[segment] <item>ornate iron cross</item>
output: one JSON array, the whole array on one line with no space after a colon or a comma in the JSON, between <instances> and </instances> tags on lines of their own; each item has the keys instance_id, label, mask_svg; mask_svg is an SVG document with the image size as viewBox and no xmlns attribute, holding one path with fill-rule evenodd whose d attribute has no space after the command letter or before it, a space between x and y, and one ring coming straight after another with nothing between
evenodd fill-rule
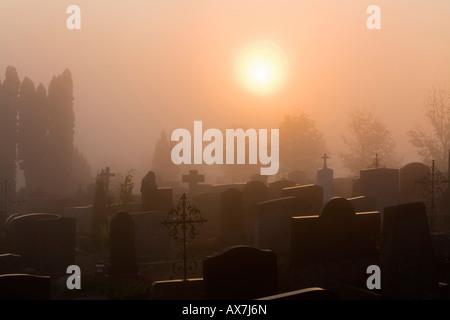
<instances>
[{"instance_id":1,"label":"ornate iron cross","mask_svg":"<svg viewBox=\"0 0 450 320\"><path fill-rule=\"evenodd\" d=\"M377 153L375 158L372 162L368 167L369 168L383 168L383 167L378 157L378 155Z\"/></svg>"},{"instance_id":2,"label":"ornate iron cross","mask_svg":"<svg viewBox=\"0 0 450 320\"><path fill-rule=\"evenodd\" d=\"M170 236L174 239L183 243L183 252L181 256L177 256L183 261L177 261L174 265L174 270L177 274L182 272L185 282L189 273L195 272L196 268L196 262L188 260L188 257L186 247L187 242L191 241L199 234L198 227L207 221L206 219L202 218L199 210L187 200L186 196L184 193L175 207L168 212L168 218L162 223L169 228Z\"/></svg>"},{"instance_id":3,"label":"ornate iron cross","mask_svg":"<svg viewBox=\"0 0 450 320\"><path fill-rule=\"evenodd\" d=\"M427 200L429 220L430 226L430 231L433 231L434 224L437 217L438 205L440 198L442 194L442 185L450 182L450 180L446 180L443 175L435 165L435 160L432 160L432 165L429 171L425 174L424 179L416 182L424 184L423 197Z\"/></svg>"}]
</instances>

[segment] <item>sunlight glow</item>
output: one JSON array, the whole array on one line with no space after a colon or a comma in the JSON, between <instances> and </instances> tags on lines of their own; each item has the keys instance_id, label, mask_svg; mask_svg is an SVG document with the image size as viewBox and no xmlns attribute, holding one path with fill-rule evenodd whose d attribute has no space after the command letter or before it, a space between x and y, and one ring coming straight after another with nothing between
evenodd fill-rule
<instances>
[{"instance_id":1,"label":"sunlight glow","mask_svg":"<svg viewBox=\"0 0 450 320\"><path fill-rule=\"evenodd\" d=\"M240 83L249 91L259 94L270 94L276 92L286 80L288 69L287 59L283 51L278 45L273 42L265 40L261 40L249 44L240 50L236 57L235 64L235 71Z\"/></svg>"}]
</instances>

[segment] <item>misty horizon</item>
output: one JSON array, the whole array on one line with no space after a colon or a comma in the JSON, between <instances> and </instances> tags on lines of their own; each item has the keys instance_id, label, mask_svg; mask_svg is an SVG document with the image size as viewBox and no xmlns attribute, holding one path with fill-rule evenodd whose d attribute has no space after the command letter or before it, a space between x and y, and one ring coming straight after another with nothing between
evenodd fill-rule
<instances>
[{"instance_id":1,"label":"misty horizon","mask_svg":"<svg viewBox=\"0 0 450 320\"><path fill-rule=\"evenodd\" d=\"M442 2L429 7L424 0L412 6L406 1L377 1L382 10L382 29L369 31L365 26L367 2L343 5L330 1L318 4L285 1L274 3L252 1L238 6L216 0L206 4L189 0L178 4L136 1L131 4L78 1L82 14L82 30L68 30L65 26L67 1L51 2L6 1L0 4L0 17L9 28L0 34L0 42L7 44L0 49L1 73L10 65L15 67L21 80L28 76L36 86L40 83L47 87L52 77L69 68L73 76L75 124L75 146L87 157L93 176L108 165L120 176L133 167L138 182L152 167L152 157L156 142L163 129L169 134L177 128L191 128L194 120L202 120L207 128L238 128L242 127L276 129L286 116L298 110L309 115L323 135L329 156L328 166L334 169L336 178L349 175L338 154L345 149L341 137L348 134L347 122L351 111L366 108L385 123L396 143L396 150L402 165L422 160L406 134L416 124L424 125L424 102L431 89L444 85L450 78L448 60L450 49L448 38L450 4ZM285 51L289 67L285 82L276 92L268 95L259 95L249 91L241 85L235 75L234 60L239 50L247 44L260 39L271 39ZM216 183L207 173L205 182Z\"/></svg>"}]
</instances>

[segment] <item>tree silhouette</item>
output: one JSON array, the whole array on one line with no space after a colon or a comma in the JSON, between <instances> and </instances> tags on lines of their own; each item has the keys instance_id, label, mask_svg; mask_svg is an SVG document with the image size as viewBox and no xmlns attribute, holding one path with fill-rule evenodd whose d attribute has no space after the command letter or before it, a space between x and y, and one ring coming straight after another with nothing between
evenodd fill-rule
<instances>
[{"instance_id":1,"label":"tree silhouette","mask_svg":"<svg viewBox=\"0 0 450 320\"><path fill-rule=\"evenodd\" d=\"M316 170L321 167L321 157L326 152L325 141L322 134L316 127L316 122L309 117L306 113L297 111L285 116L279 126L280 134L280 167L279 172L281 176L287 178L288 174L296 170L304 171L310 177L315 177Z\"/></svg>"},{"instance_id":2,"label":"tree silhouette","mask_svg":"<svg viewBox=\"0 0 450 320\"><path fill-rule=\"evenodd\" d=\"M349 137L342 136L343 141L347 146L350 151L339 153L344 165L350 170L353 176L359 175L359 170L368 168L373 162L376 154L384 166L391 167L398 165L394 149L397 145L391 136L391 132L383 122L374 116L372 112L361 108L350 113L349 117L348 126L350 133Z\"/></svg>"},{"instance_id":3,"label":"tree silhouette","mask_svg":"<svg viewBox=\"0 0 450 320\"><path fill-rule=\"evenodd\" d=\"M18 98L20 86L20 81L16 69L11 66L7 66L5 74L5 79L0 87L0 181L7 180L11 190L15 190L16 182L16 154L17 132L17 120Z\"/></svg>"},{"instance_id":4,"label":"tree silhouette","mask_svg":"<svg viewBox=\"0 0 450 320\"><path fill-rule=\"evenodd\" d=\"M49 85L48 92L48 101L49 123L48 133L49 153L49 163L51 170L49 173L50 192L68 194L76 188L72 184L72 164L74 145L73 147L74 133L74 121L73 100L74 102L72 77L69 70L65 70L62 75L53 77Z\"/></svg>"},{"instance_id":5,"label":"tree silhouette","mask_svg":"<svg viewBox=\"0 0 450 320\"><path fill-rule=\"evenodd\" d=\"M428 94L424 102L424 111L427 121L431 128L431 133L427 133L420 125L415 125L413 129L408 132L411 142L416 148L424 163L430 164L431 160L435 160L436 166L442 169L447 169L447 154L450 147L450 88L443 84L441 87L431 89Z\"/></svg>"},{"instance_id":6,"label":"tree silhouette","mask_svg":"<svg viewBox=\"0 0 450 320\"><path fill-rule=\"evenodd\" d=\"M29 78L25 78L22 82L19 95L19 113L18 136L18 156L20 160L19 164L24 173L26 184L26 191L31 192L42 191L45 187L47 171L46 157L47 155L47 100L44 86L41 83L36 90L34 84Z\"/></svg>"}]
</instances>

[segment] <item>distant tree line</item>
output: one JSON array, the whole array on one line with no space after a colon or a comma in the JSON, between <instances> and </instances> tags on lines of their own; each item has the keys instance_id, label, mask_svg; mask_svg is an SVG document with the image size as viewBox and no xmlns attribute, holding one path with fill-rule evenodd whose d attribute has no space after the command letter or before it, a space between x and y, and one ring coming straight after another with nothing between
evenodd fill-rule
<instances>
[{"instance_id":1,"label":"distant tree line","mask_svg":"<svg viewBox=\"0 0 450 320\"><path fill-rule=\"evenodd\" d=\"M72 194L77 189L79 184L86 185L92 181L89 165L85 158L74 145L75 121L73 106L73 85L71 73L68 69L60 75L53 77L48 87L48 93L41 82L36 88L31 79L25 77L21 82L14 66L7 66L4 79L0 84L0 177L1 181L7 180L11 189L15 190L16 184L17 164L22 171L25 178L25 190L26 194L37 193Z\"/></svg>"}]
</instances>

